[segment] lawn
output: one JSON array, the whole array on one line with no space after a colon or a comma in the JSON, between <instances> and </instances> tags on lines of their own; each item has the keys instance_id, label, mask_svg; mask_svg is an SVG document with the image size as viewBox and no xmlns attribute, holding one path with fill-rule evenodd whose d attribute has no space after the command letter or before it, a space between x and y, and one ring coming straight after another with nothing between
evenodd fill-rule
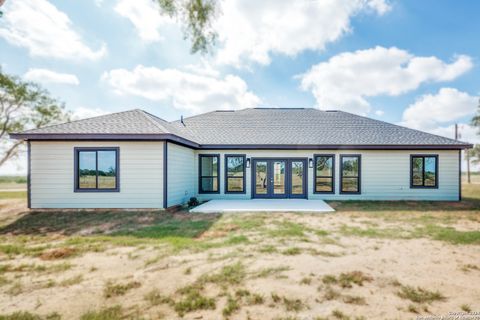
<instances>
[{"instance_id":1,"label":"lawn","mask_svg":"<svg viewBox=\"0 0 480 320\"><path fill-rule=\"evenodd\" d=\"M480 311L480 230L480 184L464 185L463 202L364 202L354 201L329 203L338 211L329 214L259 213L227 214L190 214L184 211L169 213L158 211L112 211L24 212L25 198L0 199L0 319L223 319L397 319L414 318L420 315L444 315L450 312Z\"/></svg>"}]
</instances>

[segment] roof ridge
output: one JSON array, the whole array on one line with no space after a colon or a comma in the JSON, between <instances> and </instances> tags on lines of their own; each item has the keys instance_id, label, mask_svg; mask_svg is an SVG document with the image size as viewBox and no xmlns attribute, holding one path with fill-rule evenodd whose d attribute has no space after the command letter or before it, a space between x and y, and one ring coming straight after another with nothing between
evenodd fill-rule
<instances>
[{"instance_id":1,"label":"roof ridge","mask_svg":"<svg viewBox=\"0 0 480 320\"><path fill-rule=\"evenodd\" d=\"M337 112L340 112L358 117L369 120L378 122L380 123L398 127L400 128L409 130L438 137L444 139L446 139L459 144L468 144L468 142L457 140L443 136L424 131L417 129L411 128L393 123L388 122L381 120L359 115L349 112L341 110L337 110Z\"/></svg>"},{"instance_id":2,"label":"roof ridge","mask_svg":"<svg viewBox=\"0 0 480 320\"><path fill-rule=\"evenodd\" d=\"M172 133L172 132L153 119L151 118L152 116L156 118L160 119L166 122L166 121L150 113L140 109L137 109L141 111L141 113L144 117L158 128L166 133Z\"/></svg>"},{"instance_id":3,"label":"roof ridge","mask_svg":"<svg viewBox=\"0 0 480 320\"><path fill-rule=\"evenodd\" d=\"M142 111L141 109L135 108L137 109L133 109L115 112L86 118L69 121L51 125L43 126L39 128L34 128L24 131L24 133L28 133L30 131L41 129L50 128L59 126L67 124L75 123L88 120L119 114L124 113L136 111Z\"/></svg>"}]
</instances>

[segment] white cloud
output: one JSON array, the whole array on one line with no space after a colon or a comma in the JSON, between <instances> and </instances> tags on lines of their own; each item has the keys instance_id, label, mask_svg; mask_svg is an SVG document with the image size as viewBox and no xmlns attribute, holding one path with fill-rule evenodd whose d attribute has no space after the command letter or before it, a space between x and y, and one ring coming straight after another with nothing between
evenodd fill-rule
<instances>
[{"instance_id":1,"label":"white cloud","mask_svg":"<svg viewBox=\"0 0 480 320\"><path fill-rule=\"evenodd\" d=\"M116 69L103 73L102 80L109 84L117 94L139 96L154 101L170 102L174 108L188 111L193 114L217 109L231 109L257 106L261 101L255 94L248 90L247 84L239 77L232 75L227 75L223 78L204 75L200 75L174 69L161 69L153 67L145 67L140 65L131 71L124 69Z\"/></svg>"},{"instance_id":2,"label":"white cloud","mask_svg":"<svg viewBox=\"0 0 480 320\"><path fill-rule=\"evenodd\" d=\"M420 97L412 104L407 107L402 116L402 124L409 127L424 130L436 130L440 125L453 122L469 115L473 116L478 104L478 97L471 96L467 93L459 91L453 88L441 88L436 95L427 94Z\"/></svg>"},{"instance_id":3,"label":"white cloud","mask_svg":"<svg viewBox=\"0 0 480 320\"><path fill-rule=\"evenodd\" d=\"M463 55L457 56L453 62L447 63L433 56L427 57L418 57L398 48L386 48L378 46L370 49L342 53L332 57L328 61L317 64L304 74L298 76L301 80L301 89L310 90L316 99L318 106L322 109L341 109L360 114L366 114L372 109L367 99L369 97L384 95L395 96L418 88L422 83L446 81L452 80L471 69L473 65L470 57Z\"/></svg>"},{"instance_id":4,"label":"white cloud","mask_svg":"<svg viewBox=\"0 0 480 320\"><path fill-rule=\"evenodd\" d=\"M59 73L51 70L38 68L31 68L25 73L24 78L29 81L39 82L46 83L59 83L64 84L79 85L79 81L76 75L72 74L64 73Z\"/></svg>"},{"instance_id":5,"label":"white cloud","mask_svg":"<svg viewBox=\"0 0 480 320\"><path fill-rule=\"evenodd\" d=\"M375 112L375 116L376 115L380 117L384 115L384 111L382 110L376 110Z\"/></svg>"},{"instance_id":6,"label":"white cloud","mask_svg":"<svg viewBox=\"0 0 480 320\"><path fill-rule=\"evenodd\" d=\"M103 115L109 113L109 112L99 108L98 108L77 107L72 112L72 117L71 115L72 120L79 120Z\"/></svg>"},{"instance_id":7,"label":"white cloud","mask_svg":"<svg viewBox=\"0 0 480 320\"><path fill-rule=\"evenodd\" d=\"M350 22L351 17L361 12L373 11L379 14L383 14L391 8L385 0L334 0L314 1L304 0L300 1L280 0L230 0L221 2L221 13L213 27L218 32L220 48L217 57L218 63L231 64L240 66L246 61L251 61L262 64L270 64L271 54L281 54L293 56L305 50L323 50L326 44L337 40L345 34L351 31Z\"/></svg>"},{"instance_id":8,"label":"white cloud","mask_svg":"<svg viewBox=\"0 0 480 320\"><path fill-rule=\"evenodd\" d=\"M68 16L46 0L23 0L21 1L7 1L3 10L2 25L0 29L0 36L13 45L26 48L32 56L49 57L74 60L79 59L86 59L95 60L103 57L106 53L106 47L103 43L99 50L93 50L84 43L81 37L73 28L72 23Z\"/></svg>"},{"instance_id":9,"label":"white cloud","mask_svg":"<svg viewBox=\"0 0 480 320\"><path fill-rule=\"evenodd\" d=\"M175 23L173 19L165 15L161 15L157 4L151 0L119 0L115 7L115 11L120 15L130 20L136 29L141 39L146 42L152 42L159 41L163 39L160 32L162 26Z\"/></svg>"}]
</instances>

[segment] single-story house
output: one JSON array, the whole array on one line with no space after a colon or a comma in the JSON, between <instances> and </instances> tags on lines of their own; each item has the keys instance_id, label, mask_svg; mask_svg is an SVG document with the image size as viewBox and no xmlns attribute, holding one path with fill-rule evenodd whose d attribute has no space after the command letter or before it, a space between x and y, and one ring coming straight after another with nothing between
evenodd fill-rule
<instances>
[{"instance_id":1,"label":"single-story house","mask_svg":"<svg viewBox=\"0 0 480 320\"><path fill-rule=\"evenodd\" d=\"M12 138L27 140L28 146L28 199L30 208L167 208L186 203L192 196L201 200L218 199L287 198L338 200L443 200L456 201L461 199L461 150L472 146L466 143L341 111L325 111L309 108L255 108L239 110L219 110L170 122L138 109L11 134Z\"/></svg>"}]
</instances>

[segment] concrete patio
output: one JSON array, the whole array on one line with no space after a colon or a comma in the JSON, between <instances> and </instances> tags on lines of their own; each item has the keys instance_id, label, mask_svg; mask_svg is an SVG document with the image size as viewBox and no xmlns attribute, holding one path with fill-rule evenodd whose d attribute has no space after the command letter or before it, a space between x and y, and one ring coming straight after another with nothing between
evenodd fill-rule
<instances>
[{"instance_id":1,"label":"concrete patio","mask_svg":"<svg viewBox=\"0 0 480 320\"><path fill-rule=\"evenodd\" d=\"M212 213L216 212L220 213L231 212L334 212L335 210L322 200L290 199L251 199L249 200L211 200L190 210L190 212L197 213Z\"/></svg>"}]
</instances>

